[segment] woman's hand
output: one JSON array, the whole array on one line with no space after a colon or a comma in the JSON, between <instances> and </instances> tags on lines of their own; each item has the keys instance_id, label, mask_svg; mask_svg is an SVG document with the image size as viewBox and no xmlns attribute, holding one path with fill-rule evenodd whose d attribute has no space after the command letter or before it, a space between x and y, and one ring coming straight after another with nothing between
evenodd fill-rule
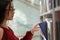
<instances>
[{"instance_id":1,"label":"woman's hand","mask_svg":"<svg viewBox=\"0 0 60 40\"><path fill-rule=\"evenodd\" d=\"M32 34L35 34L33 33L37 31L41 28L40 27L37 23L37 25L35 25L33 29L31 31Z\"/></svg>"}]
</instances>

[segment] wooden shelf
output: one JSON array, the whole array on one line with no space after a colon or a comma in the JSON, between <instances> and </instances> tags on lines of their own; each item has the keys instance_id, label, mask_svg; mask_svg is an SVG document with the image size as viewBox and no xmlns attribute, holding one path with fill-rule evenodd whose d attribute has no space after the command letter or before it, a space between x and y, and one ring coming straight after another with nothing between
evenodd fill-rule
<instances>
[{"instance_id":1,"label":"wooden shelf","mask_svg":"<svg viewBox=\"0 0 60 40\"><path fill-rule=\"evenodd\" d=\"M52 8L51 10L50 10L47 12L41 14L41 16L47 15L48 14L52 14L53 10ZM59 11L60 10L60 6L55 8L54 7L54 11Z\"/></svg>"}]
</instances>

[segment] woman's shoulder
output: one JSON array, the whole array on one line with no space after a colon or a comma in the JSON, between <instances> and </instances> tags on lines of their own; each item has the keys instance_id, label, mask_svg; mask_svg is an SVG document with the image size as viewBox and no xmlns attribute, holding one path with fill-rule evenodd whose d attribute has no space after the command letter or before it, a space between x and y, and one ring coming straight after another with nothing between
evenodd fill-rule
<instances>
[{"instance_id":1,"label":"woman's shoulder","mask_svg":"<svg viewBox=\"0 0 60 40\"><path fill-rule=\"evenodd\" d=\"M2 33L3 32L3 28L0 27L0 33Z\"/></svg>"},{"instance_id":2,"label":"woman's shoulder","mask_svg":"<svg viewBox=\"0 0 60 40\"><path fill-rule=\"evenodd\" d=\"M3 35L3 30L4 29L0 28L0 39L2 39Z\"/></svg>"},{"instance_id":3,"label":"woman's shoulder","mask_svg":"<svg viewBox=\"0 0 60 40\"><path fill-rule=\"evenodd\" d=\"M3 28L0 28L0 35L2 33L3 35Z\"/></svg>"}]
</instances>

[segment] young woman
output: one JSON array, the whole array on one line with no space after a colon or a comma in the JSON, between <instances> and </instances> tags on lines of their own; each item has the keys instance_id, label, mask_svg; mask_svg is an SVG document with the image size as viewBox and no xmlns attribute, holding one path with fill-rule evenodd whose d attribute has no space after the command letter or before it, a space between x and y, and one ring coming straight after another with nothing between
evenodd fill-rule
<instances>
[{"instance_id":1,"label":"young woman","mask_svg":"<svg viewBox=\"0 0 60 40\"><path fill-rule=\"evenodd\" d=\"M12 29L8 27L6 23L8 20L12 20L14 15L14 10L12 0L0 0L0 40L19 40L14 34L15 33L11 30ZM21 40L31 40L34 33L34 32L39 30L39 28L36 24L35 27L29 31L26 32L26 34Z\"/></svg>"}]
</instances>

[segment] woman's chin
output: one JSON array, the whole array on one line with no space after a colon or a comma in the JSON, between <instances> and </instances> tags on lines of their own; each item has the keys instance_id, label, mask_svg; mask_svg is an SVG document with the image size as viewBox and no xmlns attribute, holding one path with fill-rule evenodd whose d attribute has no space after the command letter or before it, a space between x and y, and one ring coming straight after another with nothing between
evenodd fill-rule
<instances>
[{"instance_id":1,"label":"woman's chin","mask_svg":"<svg viewBox=\"0 0 60 40\"><path fill-rule=\"evenodd\" d=\"M9 19L7 20L13 20L13 18Z\"/></svg>"}]
</instances>

